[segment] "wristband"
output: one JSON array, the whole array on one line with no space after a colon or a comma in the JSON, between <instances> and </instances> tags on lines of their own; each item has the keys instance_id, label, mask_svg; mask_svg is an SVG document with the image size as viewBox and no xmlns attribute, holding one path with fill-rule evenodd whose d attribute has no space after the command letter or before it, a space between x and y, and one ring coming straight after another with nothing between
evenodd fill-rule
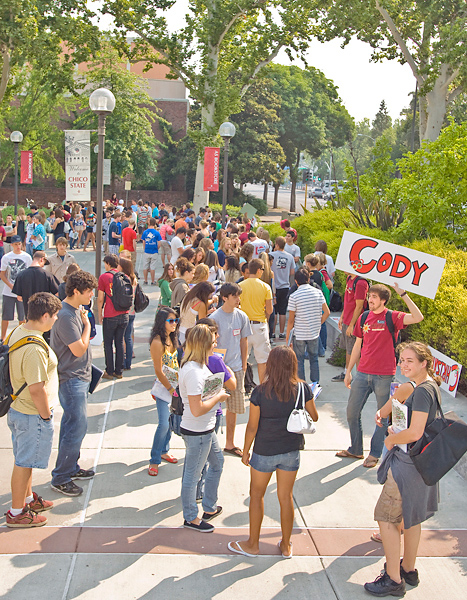
<instances>
[{"instance_id":1,"label":"wristband","mask_svg":"<svg viewBox=\"0 0 467 600\"><path fill-rule=\"evenodd\" d=\"M48 416L50 417L46 419L42 417L39 414L40 417L43 421L47 422L51 421L52 415Z\"/></svg>"},{"instance_id":2,"label":"wristband","mask_svg":"<svg viewBox=\"0 0 467 600\"><path fill-rule=\"evenodd\" d=\"M407 295L407 293L405 290L400 296L401 298Z\"/></svg>"}]
</instances>

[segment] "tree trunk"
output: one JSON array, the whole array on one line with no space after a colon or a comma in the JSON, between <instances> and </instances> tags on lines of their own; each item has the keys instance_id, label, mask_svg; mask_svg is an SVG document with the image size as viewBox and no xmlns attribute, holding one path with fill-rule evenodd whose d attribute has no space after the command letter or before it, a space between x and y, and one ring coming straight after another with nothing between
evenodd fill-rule
<instances>
[{"instance_id":1,"label":"tree trunk","mask_svg":"<svg viewBox=\"0 0 467 600\"><path fill-rule=\"evenodd\" d=\"M275 184L274 187L274 195L273 208L276 209L278 208L278 196L280 184Z\"/></svg>"},{"instance_id":2,"label":"tree trunk","mask_svg":"<svg viewBox=\"0 0 467 600\"><path fill-rule=\"evenodd\" d=\"M242 183L240 183L239 189L242 194L244 189L244 184Z\"/></svg>"},{"instance_id":3,"label":"tree trunk","mask_svg":"<svg viewBox=\"0 0 467 600\"><path fill-rule=\"evenodd\" d=\"M294 213L296 210L296 180L295 178L291 179L291 184L290 205L290 212Z\"/></svg>"},{"instance_id":4,"label":"tree trunk","mask_svg":"<svg viewBox=\"0 0 467 600\"><path fill-rule=\"evenodd\" d=\"M268 197L268 190L269 186L268 183L265 183L263 189L263 200L267 205Z\"/></svg>"},{"instance_id":5,"label":"tree trunk","mask_svg":"<svg viewBox=\"0 0 467 600\"><path fill-rule=\"evenodd\" d=\"M420 98L420 108L423 104L425 115L424 121L422 124L422 111L420 111L420 134L421 140L435 141L439 135L445 119L447 107L447 92L446 85L448 77L447 72L447 66L443 65L440 76L436 80L432 90Z\"/></svg>"}]
</instances>

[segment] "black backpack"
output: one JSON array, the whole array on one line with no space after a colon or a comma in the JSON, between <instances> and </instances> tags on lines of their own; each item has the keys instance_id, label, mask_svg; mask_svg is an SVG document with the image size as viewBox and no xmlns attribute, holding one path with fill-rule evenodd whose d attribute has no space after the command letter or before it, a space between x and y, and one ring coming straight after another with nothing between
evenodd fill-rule
<instances>
[{"instance_id":1,"label":"black backpack","mask_svg":"<svg viewBox=\"0 0 467 600\"><path fill-rule=\"evenodd\" d=\"M397 345L400 343L401 337L400 330L396 340L394 325L392 318L393 311L388 310L385 317L387 328L390 333L392 338L395 355L397 356L396 349ZM366 309L362 314L360 318L360 325L363 332L363 327L365 323L370 311ZM363 343L363 337L362 342Z\"/></svg>"},{"instance_id":2,"label":"black backpack","mask_svg":"<svg viewBox=\"0 0 467 600\"><path fill-rule=\"evenodd\" d=\"M0 347L0 418L6 415L12 403L27 386L26 381L15 393L11 382L9 365L11 353L27 344L36 344L42 346L49 354L49 349L45 341L33 335L24 337L10 346L8 344L10 338L12 331L5 341Z\"/></svg>"},{"instance_id":3,"label":"black backpack","mask_svg":"<svg viewBox=\"0 0 467 600\"><path fill-rule=\"evenodd\" d=\"M130 280L128 276L122 272L116 272L113 274L112 291L111 300L116 311L129 311L133 304L133 288Z\"/></svg>"},{"instance_id":4,"label":"black backpack","mask_svg":"<svg viewBox=\"0 0 467 600\"><path fill-rule=\"evenodd\" d=\"M149 303L149 298L143 291L141 287L138 282L135 291L135 295L134 302L135 312L138 313L142 312L148 307Z\"/></svg>"},{"instance_id":5,"label":"black backpack","mask_svg":"<svg viewBox=\"0 0 467 600\"><path fill-rule=\"evenodd\" d=\"M339 312L342 310L343 306L342 298L340 294L336 291L335 290L331 290L329 306L330 311L333 312Z\"/></svg>"}]
</instances>

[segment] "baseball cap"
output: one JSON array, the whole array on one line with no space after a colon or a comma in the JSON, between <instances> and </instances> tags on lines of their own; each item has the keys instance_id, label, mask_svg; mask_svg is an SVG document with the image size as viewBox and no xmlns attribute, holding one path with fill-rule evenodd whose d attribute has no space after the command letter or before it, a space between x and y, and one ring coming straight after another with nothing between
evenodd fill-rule
<instances>
[{"instance_id":1,"label":"baseball cap","mask_svg":"<svg viewBox=\"0 0 467 600\"><path fill-rule=\"evenodd\" d=\"M11 238L10 243L16 243L20 242L21 244L22 240L21 237L18 235L12 235Z\"/></svg>"}]
</instances>

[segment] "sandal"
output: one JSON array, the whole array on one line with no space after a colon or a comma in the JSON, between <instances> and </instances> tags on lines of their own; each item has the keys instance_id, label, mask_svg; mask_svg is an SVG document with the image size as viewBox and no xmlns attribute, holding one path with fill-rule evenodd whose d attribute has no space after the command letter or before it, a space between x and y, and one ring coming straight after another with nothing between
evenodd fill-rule
<instances>
[{"instance_id":1,"label":"sandal","mask_svg":"<svg viewBox=\"0 0 467 600\"><path fill-rule=\"evenodd\" d=\"M376 466L379 461L379 459L371 455L368 455L366 459L364 460L363 465L366 468L372 468Z\"/></svg>"},{"instance_id":2,"label":"sandal","mask_svg":"<svg viewBox=\"0 0 467 600\"><path fill-rule=\"evenodd\" d=\"M362 455L356 455L351 453L346 450L341 450L335 454L336 457L343 458L347 458L362 459L365 457Z\"/></svg>"},{"instance_id":3,"label":"sandal","mask_svg":"<svg viewBox=\"0 0 467 600\"><path fill-rule=\"evenodd\" d=\"M171 455L167 454L165 455L161 455L161 459L169 463L175 464L178 463L178 459Z\"/></svg>"},{"instance_id":4,"label":"sandal","mask_svg":"<svg viewBox=\"0 0 467 600\"><path fill-rule=\"evenodd\" d=\"M224 448L223 451L225 453L242 458L243 454L242 450L241 449L237 447L234 447L230 449Z\"/></svg>"},{"instance_id":5,"label":"sandal","mask_svg":"<svg viewBox=\"0 0 467 600\"><path fill-rule=\"evenodd\" d=\"M158 474L158 466L150 466L148 469L148 474L151 476L157 476Z\"/></svg>"}]
</instances>

